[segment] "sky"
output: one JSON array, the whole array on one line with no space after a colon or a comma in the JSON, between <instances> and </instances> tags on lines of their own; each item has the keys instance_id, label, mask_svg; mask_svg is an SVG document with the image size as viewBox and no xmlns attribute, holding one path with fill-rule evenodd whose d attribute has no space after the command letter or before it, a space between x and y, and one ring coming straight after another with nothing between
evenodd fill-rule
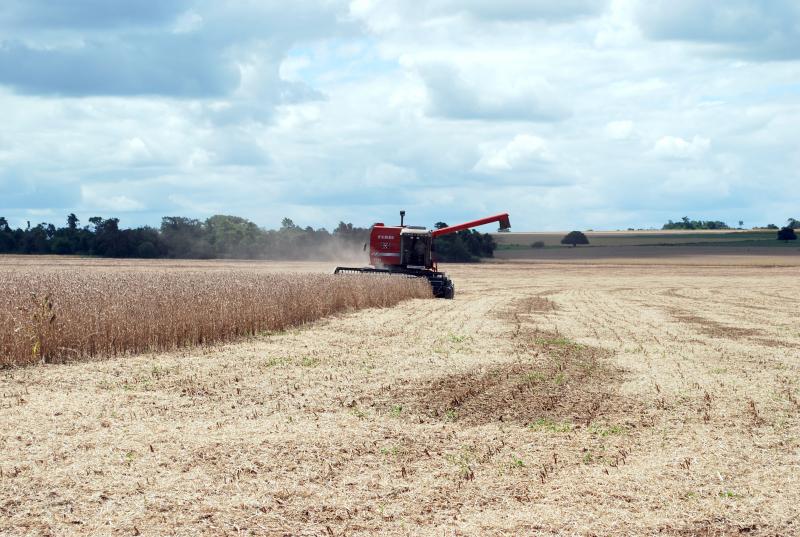
<instances>
[{"instance_id":1,"label":"sky","mask_svg":"<svg viewBox=\"0 0 800 537\"><path fill-rule=\"evenodd\" d=\"M73 211L87 224L89 216L119 217L121 226L158 225L162 216L238 215L272 229L286 216L304 226L333 228L341 220L365 227L377 221L394 223L405 208L407 223L431 226L439 220L452 224L502 212L511 214L512 230L615 229L659 227L670 218L714 219L751 228L800 216L800 4L794 0L488 0L294 0L290 2L243 0L69 0L4 0L0 6L0 211L14 226L45 221L59 224Z\"/></svg>"}]
</instances>

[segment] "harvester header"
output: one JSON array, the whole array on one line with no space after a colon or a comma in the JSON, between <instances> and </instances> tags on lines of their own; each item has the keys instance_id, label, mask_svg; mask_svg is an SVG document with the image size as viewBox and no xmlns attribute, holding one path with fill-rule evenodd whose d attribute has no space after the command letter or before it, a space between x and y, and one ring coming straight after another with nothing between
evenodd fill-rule
<instances>
[{"instance_id":1,"label":"harvester header","mask_svg":"<svg viewBox=\"0 0 800 537\"><path fill-rule=\"evenodd\" d=\"M371 267L358 268L344 267L337 267L335 273L386 273L404 275L410 277L426 277L431 284L434 296L445 298L454 298L454 284L443 272L439 272L433 254L433 238L498 221L500 229L508 229L510 225L509 215L504 213L434 230L430 230L420 226L408 226L404 224L405 211L400 211L400 226L387 226L382 223L376 223L371 227L369 246L369 256Z\"/></svg>"}]
</instances>

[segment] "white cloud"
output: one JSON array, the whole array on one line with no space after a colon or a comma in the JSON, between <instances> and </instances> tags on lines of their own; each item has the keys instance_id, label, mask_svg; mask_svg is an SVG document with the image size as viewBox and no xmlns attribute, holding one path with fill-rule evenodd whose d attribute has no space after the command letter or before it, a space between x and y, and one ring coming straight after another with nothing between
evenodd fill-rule
<instances>
[{"instance_id":1,"label":"white cloud","mask_svg":"<svg viewBox=\"0 0 800 537\"><path fill-rule=\"evenodd\" d=\"M374 31L388 31L405 26L443 19L455 19L467 17L478 21L512 23L535 21L561 22L599 15L608 7L608 0L562 0L555 2L548 0L495 0L491 1L479 0L428 0L424 2L409 2L405 0L352 0L349 5L352 16L365 20Z\"/></svg>"},{"instance_id":2,"label":"white cloud","mask_svg":"<svg viewBox=\"0 0 800 537\"><path fill-rule=\"evenodd\" d=\"M657 157L669 159L698 159L705 155L710 149L711 143L709 139L698 136L694 136L690 142L682 138L673 136L664 136L657 141L653 147L653 152Z\"/></svg>"},{"instance_id":3,"label":"white cloud","mask_svg":"<svg viewBox=\"0 0 800 537\"><path fill-rule=\"evenodd\" d=\"M549 150L545 141L537 136L524 134L515 136L509 143L500 146L492 145L483 148L481 159L475 164L475 170L483 173L522 171L530 168L534 164L552 161L553 157Z\"/></svg>"},{"instance_id":4,"label":"white cloud","mask_svg":"<svg viewBox=\"0 0 800 537\"><path fill-rule=\"evenodd\" d=\"M213 153L208 150L201 148L197 148L189 153L183 164L183 168L188 171L205 169L213 162L216 157Z\"/></svg>"},{"instance_id":5,"label":"white cloud","mask_svg":"<svg viewBox=\"0 0 800 537\"><path fill-rule=\"evenodd\" d=\"M388 163L383 162L367 169L365 175L364 185L370 187L409 188L418 184L418 178L414 170Z\"/></svg>"},{"instance_id":6,"label":"white cloud","mask_svg":"<svg viewBox=\"0 0 800 537\"><path fill-rule=\"evenodd\" d=\"M320 107L313 104L301 104L299 105L287 105L279 107L276 124L279 128L290 131L295 129L308 128L320 120Z\"/></svg>"},{"instance_id":7,"label":"white cloud","mask_svg":"<svg viewBox=\"0 0 800 537\"><path fill-rule=\"evenodd\" d=\"M17 221L76 211L81 218L126 211L122 225L157 224L163 214L203 218L219 211L250 217L261 225L276 226L285 215L304 225L332 227L341 219L363 225L392 218L401 204L419 224L467 219L487 212L510 211L516 229L632 227L655 225L684 216L753 222L784 221L788 214L773 214L800 205L800 144L795 133L800 117L797 61L760 61L764 58L791 60L791 45L799 19L785 2L681 2L662 18L642 0L551 2L368 1L298 0L291 10L272 2L216 3L188 0L142 9L115 4L95 14L80 0L77 15L40 0L12 0L0 16L0 54L8 64L0 77L0 214ZM18 42L68 55L66 64L21 46ZM739 6L754 8L754 26L724 21L741 21ZM94 60L92 77L76 78L73 66ZM673 4L655 1L658 10Z\"/></svg>"},{"instance_id":8,"label":"white cloud","mask_svg":"<svg viewBox=\"0 0 800 537\"><path fill-rule=\"evenodd\" d=\"M108 195L99 189L88 186L81 187L82 209L90 211L109 211L113 213L137 211L144 209L144 205L138 201L124 195Z\"/></svg>"},{"instance_id":9,"label":"white cloud","mask_svg":"<svg viewBox=\"0 0 800 537\"><path fill-rule=\"evenodd\" d=\"M681 41L703 46L707 52L754 59L793 60L800 59L800 5L794 0L771 0L763 2L752 0L728 0L724 2L689 0L640 0L637 5L636 15L638 22L648 37L659 40Z\"/></svg>"},{"instance_id":10,"label":"white cloud","mask_svg":"<svg viewBox=\"0 0 800 537\"><path fill-rule=\"evenodd\" d=\"M730 186L725 177L719 175L708 170L687 168L671 171L667 178L658 188L659 194L672 198L681 199L690 204L693 200L701 199L718 201L730 196Z\"/></svg>"},{"instance_id":11,"label":"white cloud","mask_svg":"<svg viewBox=\"0 0 800 537\"><path fill-rule=\"evenodd\" d=\"M429 97L428 112L432 115L455 119L467 119L521 121L555 121L565 118L568 114L566 107L558 98L555 91L546 80L526 73L518 73L502 70L473 67L470 73L445 63L421 65L419 71L425 83Z\"/></svg>"},{"instance_id":12,"label":"white cloud","mask_svg":"<svg viewBox=\"0 0 800 537\"><path fill-rule=\"evenodd\" d=\"M605 127L605 132L608 137L613 140L624 140L630 137L633 132L634 125L632 121L628 120L619 120L608 122Z\"/></svg>"},{"instance_id":13,"label":"white cloud","mask_svg":"<svg viewBox=\"0 0 800 537\"><path fill-rule=\"evenodd\" d=\"M281 63L279 69L280 77L285 80L292 81L298 81L302 80L301 73L303 70L311 65L311 60L306 56L292 56L284 59Z\"/></svg>"},{"instance_id":14,"label":"white cloud","mask_svg":"<svg viewBox=\"0 0 800 537\"><path fill-rule=\"evenodd\" d=\"M135 137L123 141L117 154L119 159L123 162L132 165L149 162L153 159L153 155L146 142L139 137Z\"/></svg>"},{"instance_id":15,"label":"white cloud","mask_svg":"<svg viewBox=\"0 0 800 537\"><path fill-rule=\"evenodd\" d=\"M193 10L189 10L178 17L173 27L173 32L179 34L189 33L197 31L203 26L203 17Z\"/></svg>"}]
</instances>

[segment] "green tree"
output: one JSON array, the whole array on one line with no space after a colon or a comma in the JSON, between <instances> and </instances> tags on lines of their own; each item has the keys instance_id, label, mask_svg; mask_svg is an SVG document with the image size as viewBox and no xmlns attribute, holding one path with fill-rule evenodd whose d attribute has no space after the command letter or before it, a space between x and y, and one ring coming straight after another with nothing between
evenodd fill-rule
<instances>
[{"instance_id":1,"label":"green tree","mask_svg":"<svg viewBox=\"0 0 800 537\"><path fill-rule=\"evenodd\" d=\"M24 233L21 246L22 253L31 254L43 254L50 253L50 247L47 224L41 223L31 228L30 226Z\"/></svg>"},{"instance_id":2,"label":"green tree","mask_svg":"<svg viewBox=\"0 0 800 537\"><path fill-rule=\"evenodd\" d=\"M673 230L677 229L686 230L721 229L730 229L726 223L721 221L714 221L692 220L685 216L678 222L674 222L670 220L662 226L662 229L667 230Z\"/></svg>"},{"instance_id":3,"label":"green tree","mask_svg":"<svg viewBox=\"0 0 800 537\"><path fill-rule=\"evenodd\" d=\"M453 262L475 262L481 257L492 257L496 244L491 235L481 233L475 230L468 229L439 236L433 240L434 259L438 261ZM433 226L437 229L442 229L449 226L444 222L438 222Z\"/></svg>"},{"instance_id":4,"label":"green tree","mask_svg":"<svg viewBox=\"0 0 800 537\"><path fill-rule=\"evenodd\" d=\"M780 229L777 234L777 240L781 240L787 242L793 240L797 240L796 234L793 228L787 226Z\"/></svg>"},{"instance_id":5,"label":"green tree","mask_svg":"<svg viewBox=\"0 0 800 537\"><path fill-rule=\"evenodd\" d=\"M52 240L51 245L51 249L54 254L63 255L74 254L73 243L67 237L63 236L58 236Z\"/></svg>"},{"instance_id":6,"label":"green tree","mask_svg":"<svg viewBox=\"0 0 800 537\"><path fill-rule=\"evenodd\" d=\"M215 257L253 257L257 255L261 241L262 232L255 223L240 217L225 215L215 215L205 220L205 230L207 239L213 249Z\"/></svg>"},{"instance_id":7,"label":"green tree","mask_svg":"<svg viewBox=\"0 0 800 537\"><path fill-rule=\"evenodd\" d=\"M213 258L213 249L207 240L205 227L201 221L184 217L174 217L163 217L160 229L162 238L167 248L169 257L178 258Z\"/></svg>"},{"instance_id":8,"label":"green tree","mask_svg":"<svg viewBox=\"0 0 800 537\"><path fill-rule=\"evenodd\" d=\"M5 217L0 217L0 253L11 253L15 251L16 247L16 243L13 231L11 229Z\"/></svg>"},{"instance_id":9,"label":"green tree","mask_svg":"<svg viewBox=\"0 0 800 537\"><path fill-rule=\"evenodd\" d=\"M281 229L284 230L300 230L301 228L294 223L292 219L286 217L282 219L281 224Z\"/></svg>"},{"instance_id":10,"label":"green tree","mask_svg":"<svg viewBox=\"0 0 800 537\"><path fill-rule=\"evenodd\" d=\"M158 256L158 251L156 247L152 242L148 241L144 241L137 246L137 251L138 257L147 259L150 258L154 258Z\"/></svg>"},{"instance_id":11,"label":"green tree","mask_svg":"<svg viewBox=\"0 0 800 537\"><path fill-rule=\"evenodd\" d=\"M568 244L574 247L580 244L589 244L588 239L584 233L580 231L571 231L560 240L561 244Z\"/></svg>"},{"instance_id":12,"label":"green tree","mask_svg":"<svg viewBox=\"0 0 800 537\"><path fill-rule=\"evenodd\" d=\"M135 249L132 249L129 239L129 234L122 232L119 228L119 218L110 218L105 220L101 219L93 221L95 228L95 234L93 252L97 255L108 257L127 257L135 255Z\"/></svg>"}]
</instances>

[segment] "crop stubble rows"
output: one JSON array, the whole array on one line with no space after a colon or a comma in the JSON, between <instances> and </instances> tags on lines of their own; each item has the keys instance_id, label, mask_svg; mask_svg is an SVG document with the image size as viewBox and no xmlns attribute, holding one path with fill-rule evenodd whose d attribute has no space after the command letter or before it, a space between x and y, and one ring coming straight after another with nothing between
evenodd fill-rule
<instances>
[{"instance_id":1,"label":"crop stubble rows","mask_svg":"<svg viewBox=\"0 0 800 537\"><path fill-rule=\"evenodd\" d=\"M792 270L774 269L766 285L762 270L742 267L697 270L671 267L533 267L485 266L452 268L461 292L455 301L409 301L389 310L370 310L316 323L312 329L272 335L228 346L60 368L52 366L9 371L0 384L4 416L12 412L18 426L4 420L0 448L15 456L0 463L1 503L5 533L62 533L266 535L442 535L555 534L796 535L798 484L795 472L800 434L798 419L798 329L787 315L798 302Z\"/></svg>"}]
</instances>

